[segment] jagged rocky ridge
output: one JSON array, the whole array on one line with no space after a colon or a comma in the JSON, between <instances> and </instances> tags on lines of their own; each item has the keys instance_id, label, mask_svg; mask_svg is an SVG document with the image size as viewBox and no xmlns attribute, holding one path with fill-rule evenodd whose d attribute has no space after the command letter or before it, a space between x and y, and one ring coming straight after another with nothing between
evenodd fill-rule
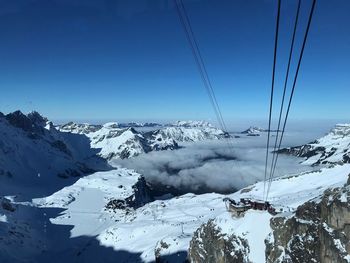
<instances>
[{"instance_id":1,"label":"jagged rocky ridge","mask_svg":"<svg viewBox=\"0 0 350 263\"><path fill-rule=\"evenodd\" d=\"M338 263L348 263L350 259L350 187L349 183L344 187L327 190L321 198L317 198L305 203L297 208L296 212L291 215L282 216L278 216L271 219L271 227L273 231L266 240L266 262L279 262L283 263L302 262Z\"/></svg>"},{"instance_id":2,"label":"jagged rocky ridge","mask_svg":"<svg viewBox=\"0 0 350 263\"><path fill-rule=\"evenodd\" d=\"M280 153L285 154L289 154L300 157L305 158L304 163L316 165L321 164L335 164L350 163L350 124L337 124L328 134L321 138L313 142L304 145L293 147L286 148L279 150Z\"/></svg>"}]
</instances>

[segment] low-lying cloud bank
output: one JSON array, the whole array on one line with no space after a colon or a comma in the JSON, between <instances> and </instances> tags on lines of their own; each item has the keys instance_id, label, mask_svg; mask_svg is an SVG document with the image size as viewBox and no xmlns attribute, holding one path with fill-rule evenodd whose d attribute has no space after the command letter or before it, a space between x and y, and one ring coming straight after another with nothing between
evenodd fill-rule
<instances>
[{"instance_id":1,"label":"low-lying cloud bank","mask_svg":"<svg viewBox=\"0 0 350 263\"><path fill-rule=\"evenodd\" d=\"M265 154L266 149L264 147L266 136L252 138L244 137L233 140L233 150L229 148L225 141L200 142L198 143L186 144L184 148L174 151L153 152L128 159L114 161L114 164L129 168L134 169L144 175L155 191L159 193L166 193L181 194L189 192L201 193L208 192L212 192L229 193L253 183L263 180L264 176ZM279 176L311 169L310 167L299 165L300 159L280 155L278 165L275 176Z\"/></svg>"}]
</instances>

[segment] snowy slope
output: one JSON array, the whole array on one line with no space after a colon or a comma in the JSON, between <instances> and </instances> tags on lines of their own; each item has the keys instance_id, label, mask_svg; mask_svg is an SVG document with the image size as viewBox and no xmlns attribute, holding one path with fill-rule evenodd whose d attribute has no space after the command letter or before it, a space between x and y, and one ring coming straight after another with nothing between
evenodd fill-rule
<instances>
[{"instance_id":1,"label":"snowy slope","mask_svg":"<svg viewBox=\"0 0 350 263\"><path fill-rule=\"evenodd\" d=\"M75 203L82 199L82 195L86 196L94 202L94 193L100 193L103 198L103 204L106 205L111 201L116 199L119 200L129 200L129 205L140 204L144 204L152 200L151 196L148 192L146 184L141 175L131 170L123 168L119 168L117 169L105 172L98 172L80 179L72 185L64 188L50 196L34 200L33 202L40 207L46 207L65 208L69 207L71 203L75 202ZM86 193L91 191L91 195ZM87 202L87 200L83 200L83 202Z\"/></svg>"},{"instance_id":2,"label":"snowy slope","mask_svg":"<svg viewBox=\"0 0 350 263\"><path fill-rule=\"evenodd\" d=\"M18 111L7 115L0 117L0 191L2 195L11 194L16 194L20 195L31 194L40 195L41 192L47 194L52 190L57 191L57 188L66 183L62 178L77 177L98 170L104 170L108 168L107 164L102 159L97 157L95 151L90 149L89 142L85 136L62 133L56 130L51 123L37 113L33 112L26 115Z\"/></svg>"},{"instance_id":3,"label":"snowy slope","mask_svg":"<svg viewBox=\"0 0 350 263\"><path fill-rule=\"evenodd\" d=\"M307 144L299 146L282 149L281 148L280 153L290 154L304 158L304 164L333 164L350 163L350 124L338 124L326 135L322 137L314 142Z\"/></svg>"},{"instance_id":4,"label":"snowy slope","mask_svg":"<svg viewBox=\"0 0 350 263\"><path fill-rule=\"evenodd\" d=\"M45 200L41 205L55 206L68 208L58 217L51 219L54 224L67 225L75 225L71 232L72 237L87 235L96 235L101 245L111 247L116 251L129 251L132 255L137 254L140 260L147 262L155 261L155 251L160 248L159 253L163 256L174 256L180 261L174 260L169 262L182 262L189 247L189 243L195 230L204 223L211 219L222 229L222 234L241 236L247 240L250 248L249 259L253 262L264 262L265 252L264 240L270 232L269 220L272 216L266 212L252 210L246 213L244 217L234 219L226 209L223 201L224 195L216 194L206 194L200 195L188 194L166 200L159 200L148 203L136 209L127 210L119 209L104 209L107 201L113 196L119 196L116 188L117 178L113 184L113 174L108 173L98 173L92 176L84 178L84 183L78 183L79 189L83 185L89 189L85 195L76 194L75 186L68 191L61 191ZM301 204L322 194L327 188L341 186L346 182L350 169L350 164L331 168L324 168L319 171L299 174L283 178L278 178L273 181L269 198L277 207L281 207L285 211L292 211ZM245 197L261 199L264 185L260 182L228 196L234 199ZM89 213L77 213L77 208L85 210ZM166 248L160 247L161 242L167 244ZM69 202L65 201L68 195L75 198L68 198ZM260 222L257 228L255 222ZM99 182L103 182L103 188Z\"/></svg>"}]
</instances>

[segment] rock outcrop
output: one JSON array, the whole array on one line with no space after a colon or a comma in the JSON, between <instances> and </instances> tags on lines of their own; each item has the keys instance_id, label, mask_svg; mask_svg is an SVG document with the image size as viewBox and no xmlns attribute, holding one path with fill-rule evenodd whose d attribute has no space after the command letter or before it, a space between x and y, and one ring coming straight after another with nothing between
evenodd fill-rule
<instances>
[{"instance_id":1,"label":"rock outcrop","mask_svg":"<svg viewBox=\"0 0 350 263\"><path fill-rule=\"evenodd\" d=\"M242 263L249 262L248 256L249 254L249 249L248 242L244 239L240 237L233 235L228 236L227 234L222 233L220 228L217 226L213 220L211 220L204 224L198 229L196 231L190 243L190 249L189 247L188 257L190 262L201 263L222 263L226 262L237 263Z\"/></svg>"},{"instance_id":2,"label":"rock outcrop","mask_svg":"<svg viewBox=\"0 0 350 263\"><path fill-rule=\"evenodd\" d=\"M34 135L34 138L39 138L41 134L42 136L44 133L44 126L46 125L47 119L43 117L37 112L32 112L27 115L23 114L21 111L15 111L15 112L5 115L5 119L9 122L8 123L15 127L19 128L25 131L26 132L30 133L30 135Z\"/></svg>"},{"instance_id":3,"label":"rock outcrop","mask_svg":"<svg viewBox=\"0 0 350 263\"><path fill-rule=\"evenodd\" d=\"M290 215L282 216L278 216L271 219L271 227L273 231L265 241L266 245L266 261L272 263L278 262L282 263L307 262L336 263L350 262L350 185L339 188L330 189L325 192L322 197L305 203L297 208L296 212Z\"/></svg>"},{"instance_id":4,"label":"rock outcrop","mask_svg":"<svg viewBox=\"0 0 350 263\"><path fill-rule=\"evenodd\" d=\"M146 204L154 200L151 194L151 192L143 176L140 176L137 181L133 186L132 184L132 190L131 195L124 199L113 199L108 202L105 207L107 209L115 210L116 209L122 209L133 208L135 209L141 207ZM121 188L125 186L119 185L120 189Z\"/></svg>"}]
</instances>

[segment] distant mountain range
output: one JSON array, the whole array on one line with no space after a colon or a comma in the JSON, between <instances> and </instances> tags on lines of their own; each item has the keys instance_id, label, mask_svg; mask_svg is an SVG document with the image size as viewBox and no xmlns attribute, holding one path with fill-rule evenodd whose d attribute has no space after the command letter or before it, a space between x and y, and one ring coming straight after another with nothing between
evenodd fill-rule
<instances>
[{"instance_id":1,"label":"distant mountain range","mask_svg":"<svg viewBox=\"0 0 350 263\"><path fill-rule=\"evenodd\" d=\"M179 121L174 123L165 125L157 129L145 132L137 131L132 127L122 128L118 123L112 122L101 125L79 124L71 122L57 127L60 131L81 134L85 134L91 141L91 147L100 149L99 155L109 160L113 158L128 158L152 151L179 149L179 143L186 142L194 142L204 140L209 140L222 139L230 136L223 131L216 128L207 122L201 121Z\"/></svg>"},{"instance_id":2,"label":"distant mountain range","mask_svg":"<svg viewBox=\"0 0 350 263\"><path fill-rule=\"evenodd\" d=\"M116 158L128 158L152 151L170 150L179 149L179 143L211 139L220 139L229 136L222 131L204 122L180 122L145 132L136 131L133 127L122 128L116 123L107 123L103 125L79 124L71 122L64 125L56 126L46 118L41 116L38 112L32 112L26 115L19 111L5 115L0 112L0 190L2 194L17 192L17 189L28 189L28 193L34 187L40 189L46 193L56 189L59 185L56 178L74 178L97 171L102 171L111 169L107 161ZM35 192L40 195L39 191Z\"/></svg>"},{"instance_id":3,"label":"distant mountain range","mask_svg":"<svg viewBox=\"0 0 350 263\"><path fill-rule=\"evenodd\" d=\"M320 164L339 164L350 163L350 124L338 124L327 134L325 136L318 139L313 142L304 145L286 148L280 150L279 152L283 154L291 154L295 156L301 157L305 158L304 159L303 163L315 165Z\"/></svg>"}]
</instances>

